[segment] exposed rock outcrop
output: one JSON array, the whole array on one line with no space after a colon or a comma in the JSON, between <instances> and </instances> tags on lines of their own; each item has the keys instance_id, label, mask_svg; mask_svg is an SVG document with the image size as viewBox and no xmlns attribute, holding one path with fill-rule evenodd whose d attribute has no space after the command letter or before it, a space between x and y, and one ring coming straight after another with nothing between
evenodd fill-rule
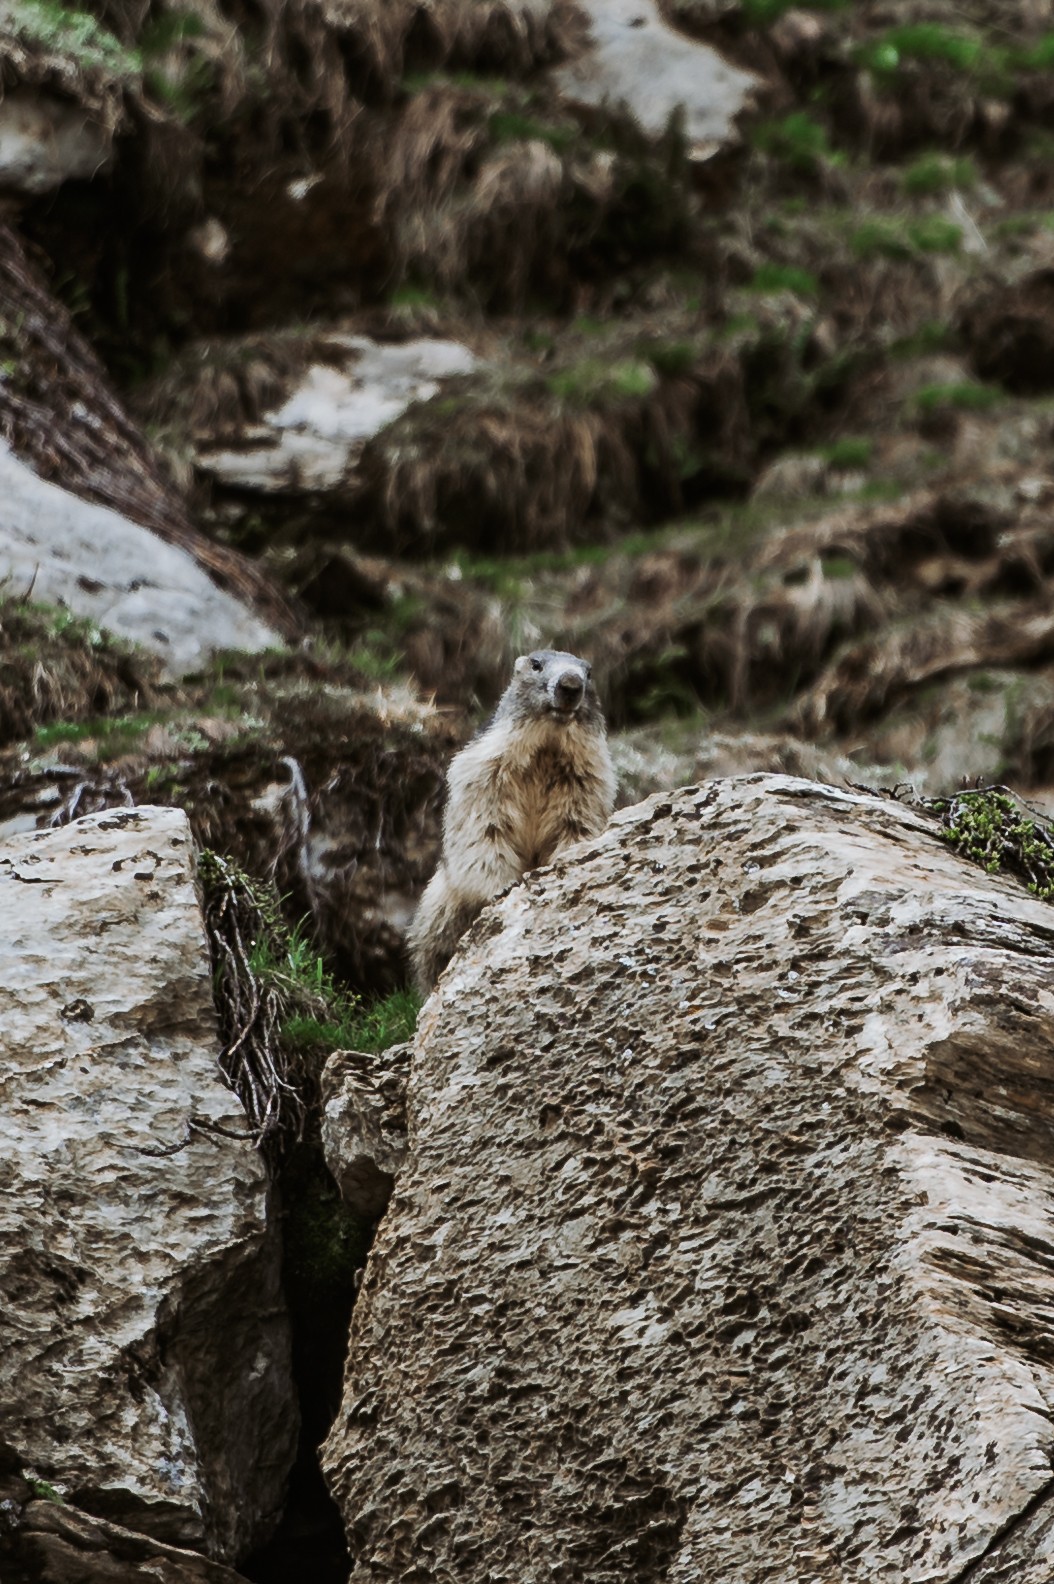
<instances>
[{"instance_id":1,"label":"exposed rock outcrop","mask_svg":"<svg viewBox=\"0 0 1054 1584\"><path fill-rule=\"evenodd\" d=\"M377 1054L349 1051L334 1052L325 1068L322 1081L322 1140L327 1162L347 1208L365 1220L375 1220L382 1214L390 1199L395 1177L405 1161L407 1144L406 1093L410 1067L411 1044L401 1044Z\"/></svg>"},{"instance_id":2,"label":"exposed rock outcrop","mask_svg":"<svg viewBox=\"0 0 1054 1584\"><path fill-rule=\"evenodd\" d=\"M750 104L761 82L723 60L713 49L687 37L668 25L654 0L587 0L585 8L590 20L590 37L584 53L558 72L556 81L570 100L589 105L620 104L626 106L643 129L653 135L661 134L673 115L680 113L689 146L698 157L708 157L724 144L734 141L734 119Z\"/></svg>"},{"instance_id":3,"label":"exposed rock outcrop","mask_svg":"<svg viewBox=\"0 0 1054 1584\"><path fill-rule=\"evenodd\" d=\"M16 836L0 845L0 911L6 922L0 1012L5 1098L0 1126L0 1431L4 1452L53 1486L73 1505L173 1545L199 1548L220 1561L237 1557L265 1538L279 1513L296 1440L297 1412L290 1373L288 1324L279 1284L279 1253L265 1165L245 1138L245 1118L217 1070L218 1035L186 816L175 810L134 809L86 817L61 830Z\"/></svg>"},{"instance_id":4,"label":"exposed rock outcrop","mask_svg":"<svg viewBox=\"0 0 1054 1584\"><path fill-rule=\"evenodd\" d=\"M893 801L777 777L751 777L655 798L622 814L576 857L533 876L481 916L423 1012L414 1053L409 1158L373 1248L353 1325L344 1401L324 1456L348 1528L355 1581L412 1577L712 1584L1039 1577L1050 1515L1054 1369L1048 1344L1054 1196L1054 913L1012 881L987 876L944 847L935 825Z\"/></svg>"},{"instance_id":5,"label":"exposed rock outcrop","mask_svg":"<svg viewBox=\"0 0 1054 1584\"><path fill-rule=\"evenodd\" d=\"M22 1501L10 1493L0 1499L8 1523L0 1525L0 1571L13 1584L32 1579L33 1584L123 1584L133 1578L150 1579L155 1584L236 1584L242 1576L225 1565L211 1561L194 1552L167 1545L113 1523L93 1517L52 1499L25 1499L30 1489L20 1480Z\"/></svg>"},{"instance_id":6,"label":"exposed rock outcrop","mask_svg":"<svg viewBox=\"0 0 1054 1584\"><path fill-rule=\"evenodd\" d=\"M186 550L163 540L109 508L88 502L40 478L0 441L0 489L5 505L0 531L0 577L17 591L32 590L35 598L64 607L161 656L169 673L177 676L203 665L214 651L224 648L257 651L281 645L281 637L233 596L217 586Z\"/></svg>"}]
</instances>

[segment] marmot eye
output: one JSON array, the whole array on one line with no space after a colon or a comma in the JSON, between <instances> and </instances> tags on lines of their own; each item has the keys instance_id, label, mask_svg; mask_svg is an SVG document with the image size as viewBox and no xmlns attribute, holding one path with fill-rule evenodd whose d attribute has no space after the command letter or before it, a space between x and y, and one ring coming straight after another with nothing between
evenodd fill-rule
<instances>
[{"instance_id":1,"label":"marmot eye","mask_svg":"<svg viewBox=\"0 0 1054 1584\"><path fill-rule=\"evenodd\" d=\"M532 657L531 660L531 667L536 672L541 672L543 669L543 665L541 661Z\"/></svg>"},{"instance_id":2,"label":"marmot eye","mask_svg":"<svg viewBox=\"0 0 1054 1584\"><path fill-rule=\"evenodd\" d=\"M586 669L586 677L587 681L591 679L592 673L592 666L587 664Z\"/></svg>"}]
</instances>

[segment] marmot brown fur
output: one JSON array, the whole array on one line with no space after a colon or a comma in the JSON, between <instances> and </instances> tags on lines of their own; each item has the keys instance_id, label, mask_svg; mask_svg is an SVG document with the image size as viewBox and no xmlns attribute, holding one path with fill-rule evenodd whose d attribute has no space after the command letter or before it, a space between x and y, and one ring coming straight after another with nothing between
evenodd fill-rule
<instances>
[{"instance_id":1,"label":"marmot brown fur","mask_svg":"<svg viewBox=\"0 0 1054 1584\"><path fill-rule=\"evenodd\" d=\"M605 723L587 662L569 653L543 650L518 658L511 681L487 727L450 762L441 861L424 894L410 932L409 942L416 979L426 994L451 957L461 936L484 906L515 883L528 870L547 863L568 845L604 830L614 805L616 780L606 743Z\"/></svg>"}]
</instances>

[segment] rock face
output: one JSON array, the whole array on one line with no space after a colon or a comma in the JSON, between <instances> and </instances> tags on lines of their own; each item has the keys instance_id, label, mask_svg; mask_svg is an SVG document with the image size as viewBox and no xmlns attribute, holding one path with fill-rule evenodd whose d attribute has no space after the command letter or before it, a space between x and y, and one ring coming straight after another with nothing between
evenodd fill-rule
<instances>
[{"instance_id":1,"label":"rock face","mask_svg":"<svg viewBox=\"0 0 1054 1584\"><path fill-rule=\"evenodd\" d=\"M407 1148L406 1095L412 1046L402 1043L380 1054L351 1051L336 1051L327 1062L322 1081L322 1141L327 1163L347 1208L365 1220L374 1220L382 1214L390 1199L395 1178L404 1163Z\"/></svg>"},{"instance_id":2,"label":"rock face","mask_svg":"<svg viewBox=\"0 0 1054 1584\"><path fill-rule=\"evenodd\" d=\"M216 586L188 552L161 539L110 509L83 500L39 477L0 441L0 489L5 507L0 528L0 577L17 593L30 589L35 599L56 604L160 655L171 674L180 675L204 663L218 649L260 650L281 645L281 638L240 602Z\"/></svg>"},{"instance_id":3,"label":"rock face","mask_svg":"<svg viewBox=\"0 0 1054 1584\"><path fill-rule=\"evenodd\" d=\"M9 1535L0 1534L0 1570L10 1584L29 1578L36 1584L124 1584L132 1578L150 1579L155 1584L237 1584L243 1576L222 1564L211 1562L196 1553L165 1545L112 1523L90 1517L70 1507L49 1499L28 1500L24 1506L7 1496L6 1505L17 1510L16 1529Z\"/></svg>"},{"instance_id":4,"label":"rock face","mask_svg":"<svg viewBox=\"0 0 1054 1584\"><path fill-rule=\"evenodd\" d=\"M75 104L48 93L8 92L0 102L0 188L35 194L51 190L69 178L91 178L109 163L112 153L112 130Z\"/></svg>"},{"instance_id":5,"label":"rock face","mask_svg":"<svg viewBox=\"0 0 1054 1584\"><path fill-rule=\"evenodd\" d=\"M332 490L345 480L364 444L415 401L426 400L438 392L443 379L472 372L478 362L468 348L454 341L414 340L399 344L382 345L366 337L333 334L322 344L332 363L311 365L285 401L242 436L237 449L203 445L197 452L198 465L221 483L243 489L270 491Z\"/></svg>"},{"instance_id":6,"label":"rock face","mask_svg":"<svg viewBox=\"0 0 1054 1584\"><path fill-rule=\"evenodd\" d=\"M374 1246L354 1321L344 1400L324 1457L346 1519L357 1584L378 1578L708 1584L1040 1578L1054 1503L1054 1366L1049 1341L1054 1245L1054 912L1013 882L986 876L946 848L928 821L893 802L780 777L747 777L657 798L624 812L573 860L539 872L482 915L421 1016L410 1091L410 1156Z\"/></svg>"},{"instance_id":7,"label":"rock face","mask_svg":"<svg viewBox=\"0 0 1054 1584\"><path fill-rule=\"evenodd\" d=\"M733 137L733 123L760 85L757 78L730 65L712 49L684 36L664 21L654 0L587 0L584 9L590 21L590 40L583 54L556 74L557 85L570 101L590 105L625 104L647 134L661 135L674 112L683 113L685 133L695 157L707 157Z\"/></svg>"},{"instance_id":8,"label":"rock face","mask_svg":"<svg viewBox=\"0 0 1054 1584\"><path fill-rule=\"evenodd\" d=\"M135 809L86 817L58 831L14 837L0 845L0 914L5 919L0 1027L5 1092L0 1131L0 1449L57 1488L71 1504L171 1544L200 1548L219 1561L237 1557L266 1536L280 1509L298 1432L277 1248L264 1162L241 1138L245 1117L216 1070L217 1031L186 816L175 810Z\"/></svg>"}]
</instances>

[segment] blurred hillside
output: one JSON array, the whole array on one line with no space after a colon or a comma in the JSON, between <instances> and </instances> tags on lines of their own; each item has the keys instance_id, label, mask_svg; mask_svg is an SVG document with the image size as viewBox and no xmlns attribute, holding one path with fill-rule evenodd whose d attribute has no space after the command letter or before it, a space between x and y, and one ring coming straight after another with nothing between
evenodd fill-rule
<instances>
[{"instance_id":1,"label":"blurred hillside","mask_svg":"<svg viewBox=\"0 0 1054 1584\"><path fill-rule=\"evenodd\" d=\"M560 0L295 0L295 4L106 0L83 12L37 0L0 5L0 182L3 188L0 432L36 473L183 546L295 647L281 668L310 691L406 684L462 736L501 690L513 654L543 642L589 654L618 733L628 795L717 771L765 766L938 789L983 776L1045 790L1054 746L1054 523L1054 12L1047 0L830 4L806 10L775 0L669 0L664 9ZM253 702L204 672L178 699L98 681L93 637L82 688L44 685L30 644L19 661L6 623L3 731L35 765L61 725L64 760L110 764L95 724L119 712L136 775L184 782L157 731L178 706L177 729L196 742L203 718L243 737L247 716L275 749L269 681L260 673ZM148 700L155 750L134 724Z\"/></svg>"}]
</instances>

